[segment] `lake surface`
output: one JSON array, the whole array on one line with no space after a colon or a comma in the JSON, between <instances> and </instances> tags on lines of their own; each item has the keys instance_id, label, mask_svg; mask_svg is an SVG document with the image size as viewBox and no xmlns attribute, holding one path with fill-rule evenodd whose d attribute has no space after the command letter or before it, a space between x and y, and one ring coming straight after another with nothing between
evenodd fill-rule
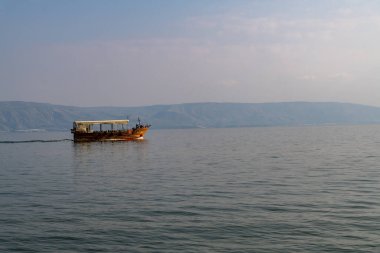
<instances>
[{"instance_id":1,"label":"lake surface","mask_svg":"<svg viewBox=\"0 0 380 253\"><path fill-rule=\"evenodd\" d=\"M74 144L69 133L0 133L0 252L380 252L380 126L324 126L314 127L165 130L151 130L144 141L134 142L113 142Z\"/></svg>"}]
</instances>

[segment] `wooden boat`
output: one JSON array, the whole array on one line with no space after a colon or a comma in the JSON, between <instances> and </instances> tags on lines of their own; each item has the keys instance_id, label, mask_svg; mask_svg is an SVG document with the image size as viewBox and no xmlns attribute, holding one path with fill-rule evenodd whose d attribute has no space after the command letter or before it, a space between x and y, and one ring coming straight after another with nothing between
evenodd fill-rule
<instances>
[{"instance_id":1,"label":"wooden boat","mask_svg":"<svg viewBox=\"0 0 380 253\"><path fill-rule=\"evenodd\" d=\"M129 124L129 120L109 120L87 121L73 121L73 129L71 129L71 133L73 133L74 137L74 142L80 142L103 141L124 141L139 140L143 139L145 134L149 129L151 125L141 123L139 118L136 126L130 129L124 127Z\"/></svg>"}]
</instances>

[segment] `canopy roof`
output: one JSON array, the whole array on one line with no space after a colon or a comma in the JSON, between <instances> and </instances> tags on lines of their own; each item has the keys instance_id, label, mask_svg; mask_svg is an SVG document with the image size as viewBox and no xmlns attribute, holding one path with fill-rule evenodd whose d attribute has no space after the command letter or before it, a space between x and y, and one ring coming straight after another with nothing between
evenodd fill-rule
<instances>
[{"instance_id":1,"label":"canopy roof","mask_svg":"<svg viewBox=\"0 0 380 253\"><path fill-rule=\"evenodd\" d=\"M129 120L98 120L96 121L74 121L74 124L79 125L87 125L104 124L128 124L129 122Z\"/></svg>"}]
</instances>

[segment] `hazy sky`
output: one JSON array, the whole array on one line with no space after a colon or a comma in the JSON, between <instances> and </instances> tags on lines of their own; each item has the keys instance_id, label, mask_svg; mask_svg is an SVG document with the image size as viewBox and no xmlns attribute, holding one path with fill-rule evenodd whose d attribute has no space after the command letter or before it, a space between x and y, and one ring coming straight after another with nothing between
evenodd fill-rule
<instances>
[{"instance_id":1,"label":"hazy sky","mask_svg":"<svg viewBox=\"0 0 380 253\"><path fill-rule=\"evenodd\" d=\"M0 100L17 100L43 102L68 105L92 106L101 105L123 106L201 102L237 102L326 101L350 102L380 106L380 0L249 0L245 1L235 0L226 1L218 0L119 0L64 0L0 0Z\"/></svg>"}]
</instances>

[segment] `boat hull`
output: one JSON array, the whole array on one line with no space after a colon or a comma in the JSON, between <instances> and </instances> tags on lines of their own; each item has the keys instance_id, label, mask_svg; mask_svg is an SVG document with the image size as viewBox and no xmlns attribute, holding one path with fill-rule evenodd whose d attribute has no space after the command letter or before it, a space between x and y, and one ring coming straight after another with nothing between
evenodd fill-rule
<instances>
[{"instance_id":1,"label":"boat hull","mask_svg":"<svg viewBox=\"0 0 380 253\"><path fill-rule=\"evenodd\" d=\"M105 131L98 131L87 133L89 132L73 132L74 136L74 142L82 142L105 141L126 141L141 140L143 139L145 134L148 130L150 128L146 127L142 127L140 128L131 130L131 129L127 130Z\"/></svg>"}]
</instances>

